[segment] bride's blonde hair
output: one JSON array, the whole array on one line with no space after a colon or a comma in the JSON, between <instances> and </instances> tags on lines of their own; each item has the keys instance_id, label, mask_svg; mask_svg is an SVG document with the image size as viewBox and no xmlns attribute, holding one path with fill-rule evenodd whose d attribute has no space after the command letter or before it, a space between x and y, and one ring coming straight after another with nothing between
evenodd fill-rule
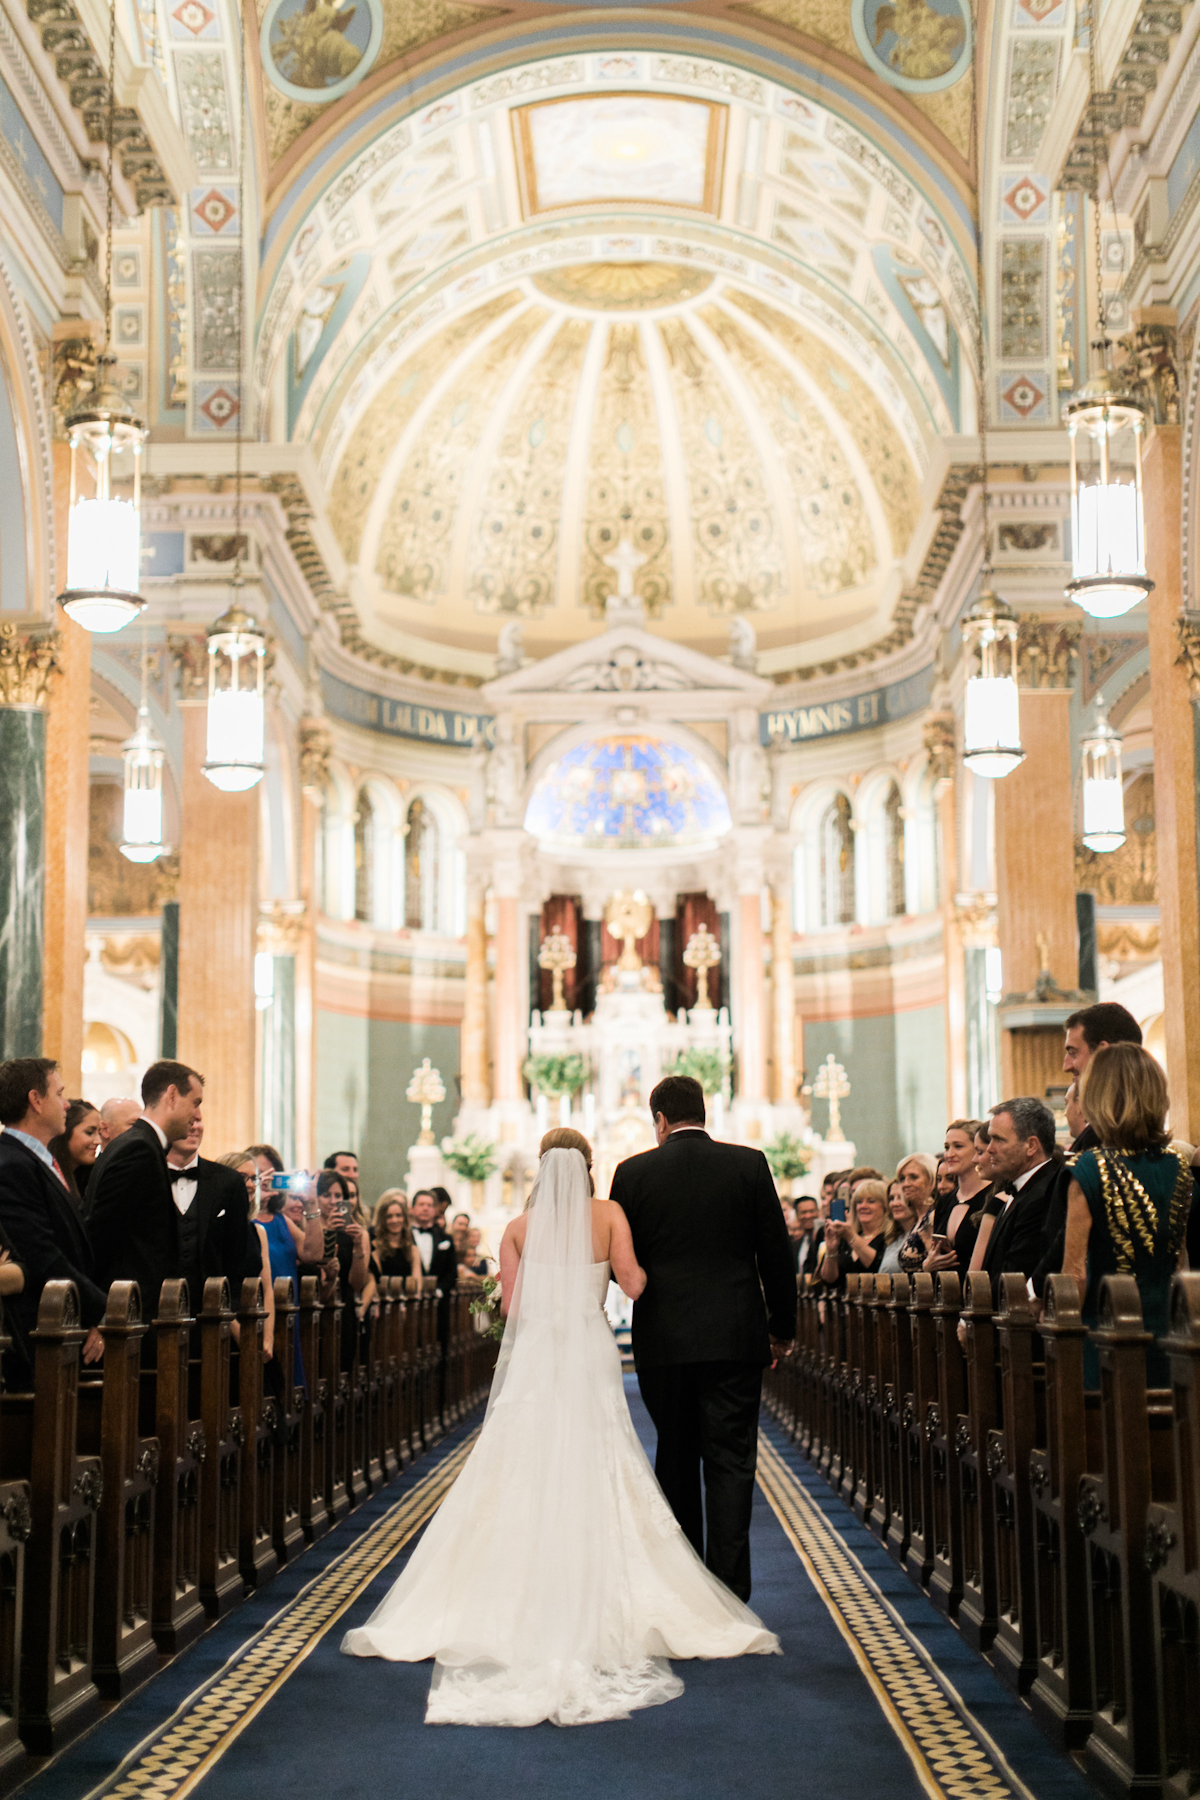
<instances>
[{"instance_id":1,"label":"bride's blonde hair","mask_svg":"<svg viewBox=\"0 0 1200 1800\"><path fill-rule=\"evenodd\" d=\"M552 1149L570 1149L578 1151L583 1157L587 1167L590 1191L594 1197L595 1190L592 1169L592 1146L583 1134L569 1127L557 1127L548 1131L541 1140L539 1147L539 1159Z\"/></svg>"}]
</instances>

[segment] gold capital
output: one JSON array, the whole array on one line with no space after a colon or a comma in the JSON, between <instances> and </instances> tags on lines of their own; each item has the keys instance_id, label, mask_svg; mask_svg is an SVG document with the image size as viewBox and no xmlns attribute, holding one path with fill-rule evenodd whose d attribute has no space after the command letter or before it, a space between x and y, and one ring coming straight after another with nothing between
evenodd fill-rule
<instances>
[{"instance_id":1,"label":"gold capital","mask_svg":"<svg viewBox=\"0 0 1200 1800\"><path fill-rule=\"evenodd\" d=\"M42 708L47 702L53 678L60 668L58 657L59 636L56 630L19 635L13 622L0 625L0 705L11 707Z\"/></svg>"}]
</instances>

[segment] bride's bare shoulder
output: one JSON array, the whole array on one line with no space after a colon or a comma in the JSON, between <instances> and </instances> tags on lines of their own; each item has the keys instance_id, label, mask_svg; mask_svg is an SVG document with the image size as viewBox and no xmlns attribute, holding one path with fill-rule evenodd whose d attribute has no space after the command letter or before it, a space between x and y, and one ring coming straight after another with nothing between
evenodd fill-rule
<instances>
[{"instance_id":1,"label":"bride's bare shoulder","mask_svg":"<svg viewBox=\"0 0 1200 1800\"><path fill-rule=\"evenodd\" d=\"M506 1242L512 1245L518 1250L522 1250L527 1229L527 1215L522 1213L508 1224L503 1235L502 1244Z\"/></svg>"}]
</instances>

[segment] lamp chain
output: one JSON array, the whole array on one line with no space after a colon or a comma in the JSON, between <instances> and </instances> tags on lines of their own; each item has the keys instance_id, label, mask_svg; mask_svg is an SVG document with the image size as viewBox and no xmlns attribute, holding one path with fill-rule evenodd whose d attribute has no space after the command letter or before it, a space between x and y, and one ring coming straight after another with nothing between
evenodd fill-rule
<instances>
[{"instance_id":1,"label":"lamp chain","mask_svg":"<svg viewBox=\"0 0 1200 1800\"><path fill-rule=\"evenodd\" d=\"M108 96L106 137L107 143L105 289L104 303L105 313L105 328L104 349L106 356L111 347L114 178L116 40L116 0L110 0L108 58Z\"/></svg>"},{"instance_id":2,"label":"lamp chain","mask_svg":"<svg viewBox=\"0 0 1200 1800\"><path fill-rule=\"evenodd\" d=\"M244 29L240 35L240 78L238 130L237 209L239 237L238 258L238 342L237 347L238 393L235 445L235 514L234 518L235 562L233 578L235 598L240 595L242 576L242 517L243 437L247 392L245 345L246 337L246 305L245 260L246 256L245 167L248 151L247 67Z\"/></svg>"},{"instance_id":3,"label":"lamp chain","mask_svg":"<svg viewBox=\"0 0 1200 1800\"><path fill-rule=\"evenodd\" d=\"M985 578L991 567L989 514L990 498L988 452L988 432L987 359L981 162L982 152L979 112L980 79L979 66L982 55L982 41L978 26L978 5L972 7L974 39L974 65L972 71L972 101L970 123L972 163L976 181L975 249L977 291L975 334L977 405L977 426L980 445L983 567Z\"/></svg>"}]
</instances>

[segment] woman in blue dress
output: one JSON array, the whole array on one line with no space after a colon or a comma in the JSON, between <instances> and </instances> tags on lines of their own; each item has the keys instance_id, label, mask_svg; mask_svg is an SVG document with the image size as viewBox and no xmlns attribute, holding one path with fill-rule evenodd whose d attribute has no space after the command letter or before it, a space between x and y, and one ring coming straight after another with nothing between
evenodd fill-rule
<instances>
[{"instance_id":1,"label":"woman in blue dress","mask_svg":"<svg viewBox=\"0 0 1200 1800\"><path fill-rule=\"evenodd\" d=\"M1094 1329L1098 1321L1100 1282L1106 1274L1133 1274L1141 1297L1144 1328L1157 1340L1168 1332L1170 1279L1177 1268L1187 1268L1186 1233L1193 1200L1193 1173L1189 1156L1169 1146L1167 1082L1159 1063L1139 1045L1117 1042L1094 1052L1082 1077L1079 1103L1100 1144L1080 1155L1073 1167L1069 1193L1063 1272L1075 1277L1084 1293L1082 1320ZM1147 1383L1151 1388L1169 1385L1167 1357L1156 1340L1147 1350ZM1099 1386L1099 1355L1090 1339L1085 1348L1085 1379L1089 1387Z\"/></svg>"},{"instance_id":2,"label":"woman in blue dress","mask_svg":"<svg viewBox=\"0 0 1200 1800\"><path fill-rule=\"evenodd\" d=\"M254 1221L264 1231L267 1242L272 1282L282 1277L290 1281L294 1303L299 1299L297 1265L299 1261L319 1262L322 1256L323 1232L320 1208L314 1193L302 1196L272 1190L268 1185L275 1170L263 1147L256 1147L260 1154L253 1157L260 1175L260 1205ZM293 1376L296 1386L305 1386L299 1331L293 1334L294 1355ZM300 1202L293 1209L303 1212L300 1220L293 1219L285 1209L293 1202Z\"/></svg>"}]
</instances>

